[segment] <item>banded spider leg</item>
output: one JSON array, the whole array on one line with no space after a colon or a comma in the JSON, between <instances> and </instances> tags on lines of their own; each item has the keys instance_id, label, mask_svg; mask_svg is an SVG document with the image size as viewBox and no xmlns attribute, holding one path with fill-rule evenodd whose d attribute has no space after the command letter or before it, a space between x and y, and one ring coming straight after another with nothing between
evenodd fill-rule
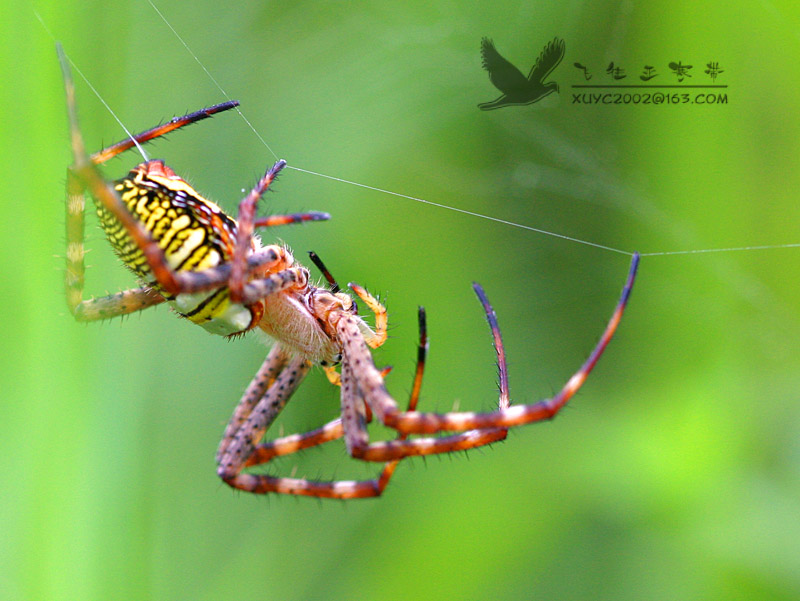
<instances>
[{"instance_id":1,"label":"banded spider leg","mask_svg":"<svg viewBox=\"0 0 800 601\"><path fill-rule=\"evenodd\" d=\"M633 253L627 278L619 300L603 334L585 362L556 395L551 398L527 405L509 405L507 399L507 386L504 382L504 369L501 369L501 391L498 411L486 413L465 412L435 413L400 410L386 389L383 380L374 365L357 323L345 314L338 322L338 330L343 349L342 386L353 387L360 391L364 401L383 424L398 431L401 435L434 433L447 431L459 433L446 436L395 440L369 443L366 431L358 417L359 407L342 407L348 449L353 457L369 461L385 462L411 456L446 453L478 447L493 441L498 431L504 436L508 428L553 418L581 387L603 353L616 331L631 294L639 262L639 253ZM478 284L474 284L474 289L486 311L492 327L499 358L505 357L493 311L483 290Z\"/></svg>"}]
</instances>

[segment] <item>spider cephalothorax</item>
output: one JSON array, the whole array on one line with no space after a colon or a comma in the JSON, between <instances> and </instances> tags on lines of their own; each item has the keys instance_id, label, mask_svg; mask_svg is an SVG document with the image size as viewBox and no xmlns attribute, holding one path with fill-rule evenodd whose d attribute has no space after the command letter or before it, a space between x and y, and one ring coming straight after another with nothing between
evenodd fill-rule
<instances>
[{"instance_id":1,"label":"spider cephalothorax","mask_svg":"<svg viewBox=\"0 0 800 601\"><path fill-rule=\"evenodd\" d=\"M179 117L87 157L77 120L73 86L67 61L59 46L66 91L74 162L67 179L67 304L77 320L88 321L118 316L166 302L185 318L218 335L233 336L259 327L276 341L245 392L227 426L216 455L218 475L232 487L256 493L273 492L321 497L354 498L381 495L400 459L411 456L437 454L470 449L504 439L508 428L553 417L579 389L613 336L630 295L639 259L634 255L623 292L605 332L587 360L556 396L528 405L510 405L505 352L494 312L480 286L474 285L490 326L497 355L500 389L497 410L489 413L455 412L439 414L416 411L424 367L427 344L424 310L420 309L420 340L415 378L407 410L401 410L386 389L383 371L376 368L370 351L386 341L387 314L383 306L356 283L348 286L375 316L374 330L357 313L355 300L341 290L316 256L311 257L330 283L330 289L313 286L308 272L283 245L262 245L255 228L329 219L325 212L256 218L256 204L286 163L278 160L240 203L237 219L231 218L160 161L146 161L115 182L106 182L96 167L120 153L173 130L237 106L235 100ZM385 464L377 479L361 481L318 481L274 476L246 471L250 467L268 463L271 459L343 437L352 457ZM314 363L323 366L330 381L341 386L341 417L311 432L262 441L264 435ZM93 194L102 226L116 253L141 282L139 287L105 297L84 300L84 190ZM394 441L370 442L366 425L373 416L398 433Z\"/></svg>"}]
</instances>

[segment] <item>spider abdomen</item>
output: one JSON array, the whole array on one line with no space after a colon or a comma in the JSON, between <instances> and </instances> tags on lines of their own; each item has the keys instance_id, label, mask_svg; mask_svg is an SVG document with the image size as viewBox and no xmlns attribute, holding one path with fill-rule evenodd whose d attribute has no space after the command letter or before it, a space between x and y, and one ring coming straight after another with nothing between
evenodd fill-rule
<instances>
[{"instance_id":1,"label":"spider abdomen","mask_svg":"<svg viewBox=\"0 0 800 601\"><path fill-rule=\"evenodd\" d=\"M145 228L153 239L162 248L169 267L177 271L197 271L216 266L232 257L237 224L216 205L201 196L187 183L161 161L155 160L138 165L125 177L115 182L114 187L128 210ZM103 228L115 251L129 269L142 279L150 277L150 269L141 251L118 220L103 205L99 205L97 211Z\"/></svg>"},{"instance_id":2,"label":"spider abdomen","mask_svg":"<svg viewBox=\"0 0 800 601\"><path fill-rule=\"evenodd\" d=\"M215 204L204 198L160 160L152 160L137 166L125 177L114 182L114 188L131 214L140 222L163 251L168 266L175 271L200 271L214 267L229 260L233 253L237 224ZM166 296L171 306L182 316L212 333L225 336L244 331L252 327L253 315L249 308L230 301L228 287L224 287L205 292ZM152 278L151 270L143 253L114 215L99 203L96 209L102 226L114 250L126 266L146 283Z\"/></svg>"}]
</instances>

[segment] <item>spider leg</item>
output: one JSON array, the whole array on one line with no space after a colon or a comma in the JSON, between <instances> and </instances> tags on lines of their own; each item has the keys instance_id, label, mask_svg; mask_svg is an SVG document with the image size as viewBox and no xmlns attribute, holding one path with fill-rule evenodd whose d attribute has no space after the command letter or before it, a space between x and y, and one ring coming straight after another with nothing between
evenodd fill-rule
<instances>
[{"instance_id":1,"label":"spider leg","mask_svg":"<svg viewBox=\"0 0 800 601\"><path fill-rule=\"evenodd\" d=\"M366 404L353 375L353 369L350 361L343 361L341 372L341 415L346 447L351 456L358 456L358 451L369 445L366 417Z\"/></svg>"},{"instance_id":2,"label":"spider leg","mask_svg":"<svg viewBox=\"0 0 800 601\"><path fill-rule=\"evenodd\" d=\"M81 184L72 171L68 171L66 225L67 247L65 281L65 289L68 307L77 321L91 321L110 318L135 312L164 302L166 299L156 291L146 286L102 297L83 300L83 294L85 282L84 245L84 209L85 201Z\"/></svg>"},{"instance_id":3,"label":"spider leg","mask_svg":"<svg viewBox=\"0 0 800 601\"><path fill-rule=\"evenodd\" d=\"M366 461L379 462L395 462L407 457L450 453L469 450L504 440L507 435L507 428L495 428L475 429L460 433L446 436L406 439L404 435L394 440L367 443L360 441L349 447L352 457Z\"/></svg>"},{"instance_id":4,"label":"spider leg","mask_svg":"<svg viewBox=\"0 0 800 601\"><path fill-rule=\"evenodd\" d=\"M286 477L278 477L246 473L242 473L231 480L225 480L229 485L237 489L258 494L276 493L323 498L350 499L375 497L381 495L388 480L368 480L360 481L352 480L318 481Z\"/></svg>"},{"instance_id":5,"label":"spider leg","mask_svg":"<svg viewBox=\"0 0 800 601\"><path fill-rule=\"evenodd\" d=\"M354 430L348 447L355 457L372 461L385 461L413 455L435 454L476 447L504 437L507 428L554 417L583 384L610 341L619 323L632 289L640 255L634 254L626 282L614 312L603 334L587 360L554 397L533 404L509 406L503 345L493 319L494 313L479 285L474 287L483 305L493 331L500 370L500 405L497 411L488 413L454 412L443 414L399 410L394 400L390 397L378 372L371 360L369 352L354 319L343 317L339 322L339 331L344 350L342 386L357 387L379 419L386 425L397 430L402 434L427 433L450 431L462 433L438 438L420 438L409 440L397 440L368 444L357 430L360 425L358 421L358 406L347 406L348 418L343 421L347 437L349 424Z\"/></svg>"},{"instance_id":6,"label":"spider leg","mask_svg":"<svg viewBox=\"0 0 800 601\"><path fill-rule=\"evenodd\" d=\"M218 475L229 484L233 485L245 463L252 453L257 443L282 410L309 370L310 366L304 358L299 357L289 360L260 398L256 394L262 386L261 379L266 386L274 374L270 372L281 362L279 350L275 355L270 354L243 397L244 407L240 404L241 412L238 407L232 420L238 421L244 417L243 421L231 435L226 431L227 440L223 440L221 452L218 452ZM259 400L248 413L247 406L252 402L251 394Z\"/></svg>"},{"instance_id":7,"label":"spider leg","mask_svg":"<svg viewBox=\"0 0 800 601\"><path fill-rule=\"evenodd\" d=\"M61 45L56 44L57 51L62 71L66 95L74 164L68 172L67 192L68 196L66 225L68 246L67 270L66 281L68 305L74 314L82 299L84 275L84 252L83 243L84 221L83 214L85 206L84 189L88 188L97 199L115 216L142 251L157 281L166 292L174 294L182 291L179 280L169 268L162 250L151 238L148 232L126 209L115 190L100 176L95 166L104 162L139 143L143 143L190 124L237 106L238 101L229 101L182 116L110 146L88 158L78 123L74 85L68 60Z\"/></svg>"},{"instance_id":8,"label":"spider leg","mask_svg":"<svg viewBox=\"0 0 800 601\"><path fill-rule=\"evenodd\" d=\"M154 259L161 272L169 273L160 250L149 240L149 234L134 219L122 205L116 193L103 181L86 155L85 147L78 125L74 86L68 62L61 46L56 45L62 70L66 95L72 147L75 166L68 171L67 182L66 222L67 248L67 268L65 278L66 293L68 306L73 315L79 315L87 307L83 303L84 273L84 214L85 202L83 190L87 185L104 201L130 232L132 237L143 247L147 247L146 255L150 256L161 255ZM154 252L153 245L158 252Z\"/></svg>"},{"instance_id":9,"label":"spider leg","mask_svg":"<svg viewBox=\"0 0 800 601\"><path fill-rule=\"evenodd\" d=\"M232 266L231 275L228 285L230 292L230 297L233 302L241 302L244 296L243 291L247 277L246 258L250 248L254 228L255 216L258 201L265 193L278 174L287 165L286 161L281 159L276 162L265 174L247 196L240 202L237 219L238 227L233 256L231 260Z\"/></svg>"},{"instance_id":10,"label":"spider leg","mask_svg":"<svg viewBox=\"0 0 800 601\"><path fill-rule=\"evenodd\" d=\"M418 310L418 320L420 336L418 346L417 359L415 375L409 400L407 411L415 411L418 404L429 345L427 335L426 313L424 307L420 306ZM378 481L384 489L399 463L399 458L386 463L378 479ZM405 440L408 435L402 433L398 435L398 440Z\"/></svg>"},{"instance_id":11,"label":"spider leg","mask_svg":"<svg viewBox=\"0 0 800 601\"><path fill-rule=\"evenodd\" d=\"M167 122L111 145L93 154L89 159L96 165L103 164L112 158L132 148L138 144L142 144L190 124L206 119L216 114L240 106L238 101L232 100L199 110L180 117L176 117Z\"/></svg>"},{"instance_id":12,"label":"spider leg","mask_svg":"<svg viewBox=\"0 0 800 601\"><path fill-rule=\"evenodd\" d=\"M252 454L245 463L245 467L264 464L276 457L295 453L308 448L339 439L343 436L342 422L341 418L337 418L314 430L298 434L294 434L267 441L257 445ZM416 394L412 393L409 403L409 411L417 406L418 390ZM369 423L373 417L367 406L366 419ZM385 375L389 372L391 368L385 368L380 372ZM334 385L339 386L341 382L337 381Z\"/></svg>"},{"instance_id":13,"label":"spider leg","mask_svg":"<svg viewBox=\"0 0 800 601\"><path fill-rule=\"evenodd\" d=\"M308 271L302 267L286 269L259 279L254 280L249 282L243 286L242 297L242 303L246 305L252 304L259 300L276 293L293 287L301 289L307 286L309 275Z\"/></svg>"},{"instance_id":14,"label":"spider leg","mask_svg":"<svg viewBox=\"0 0 800 601\"><path fill-rule=\"evenodd\" d=\"M285 454L337 438L342 435L336 419L327 426L308 434L295 437L286 437L273 442L272 448L280 450L271 454L262 450L258 458L264 461L251 460L255 450L255 444L278 415L309 369L308 363L303 358L296 358L287 364L227 443L218 460L218 475L231 487L250 492L264 494L272 492L306 496L343 499L379 496L388 481L386 477L382 483L377 480L357 481L320 481L246 473L241 472L245 467L266 461L277 455ZM260 387L258 374L250 387ZM292 441L302 437L305 441L299 445ZM271 448L261 444L260 449Z\"/></svg>"},{"instance_id":15,"label":"spider leg","mask_svg":"<svg viewBox=\"0 0 800 601\"><path fill-rule=\"evenodd\" d=\"M70 310L77 321L86 322L107 319L136 312L164 302L168 300L149 285L101 297L81 300ZM257 300L303 282L305 277L294 270L285 270L246 285L246 294L248 299ZM200 291L224 285L230 271L230 265L226 263L218 267L198 272L183 272L178 274L184 292ZM252 264L257 266L262 257L256 257Z\"/></svg>"},{"instance_id":16,"label":"spider leg","mask_svg":"<svg viewBox=\"0 0 800 601\"><path fill-rule=\"evenodd\" d=\"M370 455L376 457L380 455L405 457L415 454L432 454L430 453L413 453L418 449L435 449L439 452L450 452L466 450L505 440L508 428L492 428L484 430L478 430L454 436L431 439L432 444L417 443L413 440L404 445L399 442L407 440L409 434L400 434L397 440L374 444L367 450L363 458L367 460ZM495 313L486 299L484 306L492 334L497 356L498 375L500 392L498 404L499 409L506 408L510 405L507 366L504 347ZM421 385L425 358L427 351L427 338L423 335L418 352L417 371L412 392L413 404L409 403L408 411L415 411ZM421 332L425 330L425 317L424 308L420 307L419 316ZM384 471L397 465L400 461L396 459L386 464Z\"/></svg>"},{"instance_id":17,"label":"spider leg","mask_svg":"<svg viewBox=\"0 0 800 601\"><path fill-rule=\"evenodd\" d=\"M199 271L181 271L174 274L182 293L188 293L199 292L221 287L230 279L231 265L229 261L216 266ZM247 257L247 264L248 272L252 272L262 266L279 261L281 256L276 250L276 246L269 246Z\"/></svg>"},{"instance_id":18,"label":"spider leg","mask_svg":"<svg viewBox=\"0 0 800 601\"><path fill-rule=\"evenodd\" d=\"M273 492L306 496L341 499L374 497L382 494L391 479L399 460L387 462L377 478L368 480L311 481L313 480L269 476L257 474L239 474L236 480L227 484L239 489L262 494ZM294 434L259 444L243 466L250 467L264 464L276 457L283 456L341 438L343 434L342 421L339 417L314 430L300 434Z\"/></svg>"},{"instance_id":19,"label":"spider leg","mask_svg":"<svg viewBox=\"0 0 800 601\"><path fill-rule=\"evenodd\" d=\"M408 439L408 433L401 432L395 440L369 443L366 425L360 417L361 412L370 407L354 390L358 390L359 383L354 371L375 369L371 363L352 362L345 360L342 367L342 422L348 450L353 457L368 461L387 461L383 473L390 476L400 459L410 456L436 454L472 449L505 439L507 435L507 428L491 428L470 431L445 437ZM494 338L498 360L500 391L499 408L507 408L509 404L507 369L503 344L494 314L490 307L487 314ZM427 340L424 309L420 307L419 316L421 337L418 352L417 368L408 411L415 411L420 391L428 345Z\"/></svg>"},{"instance_id":20,"label":"spider leg","mask_svg":"<svg viewBox=\"0 0 800 601\"><path fill-rule=\"evenodd\" d=\"M216 460L218 464L230 445L239 429L251 414L253 409L276 379L279 374L288 362L288 356L277 342L272 348L256 374L248 386L227 425L216 454Z\"/></svg>"},{"instance_id":21,"label":"spider leg","mask_svg":"<svg viewBox=\"0 0 800 601\"><path fill-rule=\"evenodd\" d=\"M284 436L258 444L245 463L245 468L264 464L277 457L293 454L306 449L339 439L343 436L342 422L341 418L337 418L316 429L306 432Z\"/></svg>"},{"instance_id":22,"label":"spider leg","mask_svg":"<svg viewBox=\"0 0 800 601\"><path fill-rule=\"evenodd\" d=\"M230 297L233 302L244 302L247 297L245 291L248 274L247 256L250 251L252 237L255 227L266 227L311 221L329 220L330 215L322 212L314 212L256 218L256 211L258 202L263 196L282 169L286 166L286 161L281 159L272 166L258 182L247 196L240 202L237 217L238 227L233 256L231 260L231 274L227 283L230 291Z\"/></svg>"},{"instance_id":23,"label":"spider leg","mask_svg":"<svg viewBox=\"0 0 800 601\"><path fill-rule=\"evenodd\" d=\"M322 221L330 219L330 215L324 212L312 211L311 212L290 214L286 215L274 215L257 218L254 219L253 224L254 228L279 226L284 225L304 223L310 221Z\"/></svg>"},{"instance_id":24,"label":"spider leg","mask_svg":"<svg viewBox=\"0 0 800 601\"><path fill-rule=\"evenodd\" d=\"M255 227L268 227L291 224L303 223L309 221L321 221L330 219L330 215L323 212L313 212L271 216L260 218L255 217L258 202L263 196L282 169L286 166L286 160L279 160L270 168L249 193L240 203L237 217L238 227L233 256L230 261L231 271L227 284L230 291L230 297L233 302L243 302L248 305L250 296L245 292L247 279L250 271L247 260L253 234Z\"/></svg>"},{"instance_id":25,"label":"spider leg","mask_svg":"<svg viewBox=\"0 0 800 601\"><path fill-rule=\"evenodd\" d=\"M243 474L231 485L252 492L266 493L273 492L320 497L355 498L378 496L385 490L400 460L393 460L386 463L376 479L361 481L331 481L325 482L247 474ZM341 438L344 432L341 418L337 418L312 431L282 437L257 445L244 463L243 468L264 464L276 457L288 455ZM229 434L235 419L237 427L242 424L252 409L254 396L263 393L274 380L273 366L269 356L245 394L230 423L221 447L227 447L232 438ZM418 403L428 346L424 310L420 307L419 315L420 331L416 372L407 410L414 410ZM367 407L362 403L365 410L364 420L368 423L372 417ZM385 369L379 373L386 375L389 370ZM403 439L407 436L400 434L398 438Z\"/></svg>"},{"instance_id":26,"label":"spider leg","mask_svg":"<svg viewBox=\"0 0 800 601\"><path fill-rule=\"evenodd\" d=\"M152 288L143 285L143 287L121 291L115 294L80 301L78 305L72 311L76 321L86 322L112 318L133 313L167 301L164 297Z\"/></svg>"}]
</instances>

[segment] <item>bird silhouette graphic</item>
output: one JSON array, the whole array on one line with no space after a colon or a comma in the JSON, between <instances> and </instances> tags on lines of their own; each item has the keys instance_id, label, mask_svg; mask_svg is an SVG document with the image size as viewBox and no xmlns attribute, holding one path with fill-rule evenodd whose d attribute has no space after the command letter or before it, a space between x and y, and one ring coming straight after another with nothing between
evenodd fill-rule
<instances>
[{"instance_id":1,"label":"bird silhouette graphic","mask_svg":"<svg viewBox=\"0 0 800 601\"><path fill-rule=\"evenodd\" d=\"M512 64L498 53L491 39L483 38L481 42L481 48L483 68L488 71L490 80L495 87L503 94L493 101L482 103L477 106L482 110L490 110L513 105L525 105L535 103L554 91L560 91L557 82L543 82L549 75L561 62L565 54L565 43L563 39L555 38L546 45L533 66L527 78Z\"/></svg>"}]
</instances>

